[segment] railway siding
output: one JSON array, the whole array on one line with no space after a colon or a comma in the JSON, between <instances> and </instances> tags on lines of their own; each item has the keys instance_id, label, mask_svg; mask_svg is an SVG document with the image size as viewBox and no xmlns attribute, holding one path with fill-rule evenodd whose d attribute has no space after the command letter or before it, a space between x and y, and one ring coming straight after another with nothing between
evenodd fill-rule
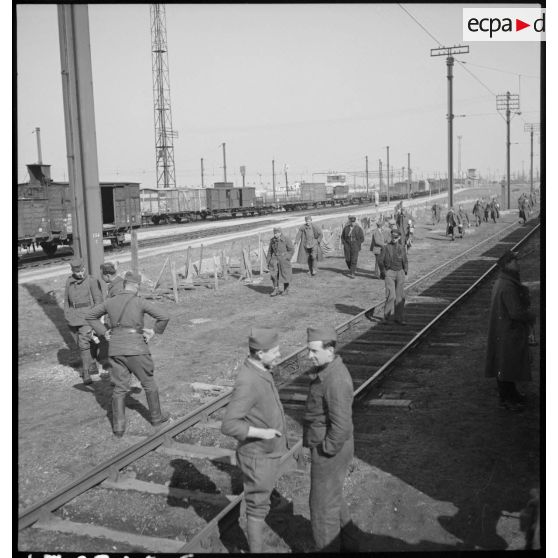
<instances>
[{"instance_id":1,"label":"railway siding","mask_svg":"<svg viewBox=\"0 0 558 558\"><path fill-rule=\"evenodd\" d=\"M390 389L392 391L387 391L387 395L385 398L383 393L382 398L386 401L392 402L390 403L392 404L383 406L382 407L393 409L394 406L393 401L402 401L407 402L400 397L405 394L405 390L413 390L413 382L406 378L402 383L401 379L396 381L396 385L392 385ZM428 293L433 290L439 293L441 285L445 280L445 284L452 284L452 278L455 277L456 273L465 271L466 277L471 278L476 273L478 272L478 269L472 270L470 265L464 264L466 265L457 266L455 270L451 273L443 280L434 281L434 284L427 288L424 292ZM371 328L377 329L372 325L365 326L363 332L359 331L365 321L363 320L358 323L358 328L346 328L351 335L351 340L348 345L341 345L341 354L345 355L346 350L348 355L353 354L356 352L351 350L351 346L355 341L355 333L362 342L362 338L367 336ZM457 350L461 344L444 340L448 337L446 333L443 337L444 341L431 341L427 346L429 357L431 357L431 348L437 346L441 346L446 352L443 356L447 356L448 349L453 349ZM429 320L430 313L426 313L422 310L416 315L419 316L416 326L420 327L421 320L424 321L424 319ZM458 330L448 332L456 334L449 337L460 337L463 333L463 331ZM474 263L482 262L485 269L489 267L490 263L485 260L479 259ZM446 536L444 540L444 544L452 544L452 538ZM295 509L291 505L293 501L287 498L287 507L291 506L291 510ZM458 548L462 543L466 545L470 543L467 541L460 541L457 539ZM409 404L395 406L407 409L411 408ZM363 433L364 437L369 436L369 431L365 428ZM421 370L430 373L432 368L423 368ZM353 372L354 365L349 364L349 369ZM431 299L434 297L428 297L428 301L427 304L431 304ZM364 345L372 345L371 343L367 343L365 339ZM454 294L455 289L451 288L451 294ZM363 541L367 541L367 537L363 536ZM296 408L297 400L293 407ZM462 330L462 324L458 325ZM303 538L302 538L299 544L303 544L302 542ZM368 407L370 406L365 404L364 407ZM435 305L439 308L439 303ZM453 539L453 544L457 542ZM284 389L280 390L283 394ZM378 397L374 398L377 402ZM402 344L405 340L401 340ZM357 349L357 353L361 349ZM294 518L294 510L292 514ZM282 521L286 521L284 517ZM286 533L284 529L282 533ZM294 382L297 383L298 379ZM357 372L356 376L359 376ZM304 383L303 379L301 383ZM367 423L366 426L370 426ZM415 549L414 547L409 549Z\"/></svg>"}]
</instances>

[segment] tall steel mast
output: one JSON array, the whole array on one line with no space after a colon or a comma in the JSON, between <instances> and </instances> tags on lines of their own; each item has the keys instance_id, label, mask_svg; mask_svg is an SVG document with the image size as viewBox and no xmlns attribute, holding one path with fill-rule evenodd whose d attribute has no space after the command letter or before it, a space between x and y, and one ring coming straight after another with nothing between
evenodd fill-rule
<instances>
[{"instance_id":1,"label":"tall steel mast","mask_svg":"<svg viewBox=\"0 0 558 558\"><path fill-rule=\"evenodd\" d=\"M156 167L157 188L163 188L176 187L174 155L174 146L173 141L177 134L173 131L172 122L167 44L165 4L151 4L150 10L152 49L152 65L155 133Z\"/></svg>"}]
</instances>

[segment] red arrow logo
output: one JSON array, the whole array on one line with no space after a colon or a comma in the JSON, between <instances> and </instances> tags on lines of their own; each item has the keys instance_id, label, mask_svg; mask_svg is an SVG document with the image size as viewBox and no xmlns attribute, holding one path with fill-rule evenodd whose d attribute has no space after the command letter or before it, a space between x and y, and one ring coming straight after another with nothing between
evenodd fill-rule
<instances>
[{"instance_id":1,"label":"red arrow logo","mask_svg":"<svg viewBox=\"0 0 558 558\"><path fill-rule=\"evenodd\" d=\"M516 31L519 31L525 28L530 26L530 24L526 23L521 20L516 18Z\"/></svg>"}]
</instances>

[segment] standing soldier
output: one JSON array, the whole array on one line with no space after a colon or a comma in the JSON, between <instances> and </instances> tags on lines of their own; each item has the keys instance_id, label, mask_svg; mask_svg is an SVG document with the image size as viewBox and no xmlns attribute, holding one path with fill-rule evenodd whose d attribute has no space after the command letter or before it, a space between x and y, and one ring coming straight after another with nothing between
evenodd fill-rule
<instances>
[{"instance_id":1,"label":"standing soldier","mask_svg":"<svg viewBox=\"0 0 558 558\"><path fill-rule=\"evenodd\" d=\"M309 373L311 380L303 420L303 446L310 448L311 456L310 516L312 529L317 551L357 550L349 548L351 517L347 504L343 496L343 484L353 457L354 451L352 408L354 390L351 376L341 358L335 354L337 335L334 329L328 326L317 328L308 328L307 334L309 357L315 368Z\"/></svg>"},{"instance_id":2,"label":"standing soldier","mask_svg":"<svg viewBox=\"0 0 558 558\"><path fill-rule=\"evenodd\" d=\"M123 290L123 285L124 281L121 276L117 275L115 265L109 262L103 264L100 266L101 276L103 280L107 285L107 298L111 298Z\"/></svg>"},{"instance_id":3,"label":"standing soldier","mask_svg":"<svg viewBox=\"0 0 558 558\"><path fill-rule=\"evenodd\" d=\"M446 237L449 233L451 236L451 240L454 241L455 239L454 234L455 236L455 229L458 225L458 221L453 208L451 206L446 216Z\"/></svg>"},{"instance_id":4,"label":"standing soldier","mask_svg":"<svg viewBox=\"0 0 558 558\"><path fill-rule=\"evenodd\" d=\"M125 413L125 397L130 388L130 373L134 374L139 380L145 392L152 426L156 426L168 421L171 415L161 412L158 387L153 377L154 365L148 345L148 341L155 333L162 334L170 318L166 312L138 296L141 275L128 271L124 279L123 290L103 303L97 305L86 314L86 320L95 330L99 336L104 336L109 342L109 361L111 365L111 381L114 386L112 400L113 432L116 437L122 437L125 431L126 422ZM148 314L156 320L153 329L144 329L144 314ZM112 327L108 330L99 319L107 313Z\"/></svg>"},{"instance_id":5,"label":"standing soldier","mask_svg":"<svg viewBox=\"0 0 558 558\"><path fill-rule=\"evenodd\" d=\"M384 307L384 319L382 322L384 325L389 323L393 316L397 324L406 325L404 318L404 310L405 302L404 287L405 277L408 271L408 261L405 247L399 242L400 234L397 229L391 229L391 241L383 247L379 262L381 273L381 278L385 280L386 300Z\"/></svg>"},{"instance_id":6,"label":"standing soldier","mask_svg":"<svg viewBox=\"0 0 558 558\"><path fill-rule=\"evenodd\" d=\"M260 553L263 549L263 531L264 521L270 509L270 496L280 472L279 468L281 456L287 451L287 433L285 417L280 398L270 370L280 360L280 354L278 333L272 329L253 327L248 341L250 354L245 360L237 376L231 398L227 406L221 429L223 434L236 438L238 442L236 453L238 465L242 473L247 520L247 530L250 553Z\"/></svg>"},{"instance_id":7,"label":"standing soldier","mask_svg":"<svg viewBox=\"0 0 558 558\"><path fill-rule=\"evenodd\" d=\"M349 271L349 277L354 279L357 267L358 257L362 244L364 241L364 233L361 227L356 222L356 217L351 214L348 218L349 220L342 230L341 239L343 243L345 260Z\"/></svg>"},{"instance_id":8,"label":"standing soldier","mask_svg":"<svg viewBox=\"0 0 558 558\"><path fill-rule=\"evenodd\" d=\"M523 220L523 224L525 224L527 220L526 206L526 202L524 197L522 193L518 201L519 211L519 218Z\"/></svg>"},{"instance_id":9,"label":"standing soldier","mask_svg":"<svg viewBox=\"0 0 558 558\"><path fill-rule=\"evenodd\" d=\"M318 269L318 262L323 259L320 243L323 237L323 234L320 227L312 223L312 216L305 216L305 225L300 226L295 239L295 244L300 240L300 245L298 253L297 263L308 264L309 268L309 275L315 276Z\"/></svg>"},{"instance_id":10,"label":"standing soldier","mask_svg":"<svg viewBox=\"0 0 558 558\"><path fill-rule=\"evenodd\" d=\"M288 289L292 275L292 269L291 260L294 250L293 244L290 239L282 234L281 228L275 227L273 230L274 235L270 241L269 248L267 253L266 262L271 275L271 279L273 284L273 290L270 296L284 295L288 295ZM278 289L281 282L284 284L283 290Z\"/></svg>"},{"instance_id":11,"label":"standing soldier","mask_svg":"<svg viewBox=\"0 0 558 558\"><path fill-rule=\"evenodd\" d=\"M382 230L383 224L383 220L379 219L376 224L377 228L373 231L371 244L369 250L373 252L375 260L375 267L374 272L376 280L380 278L380 273L379 260L382 249L385 244L384 234Z\"/></svg>"},{"instance_id":12,"label":"standing soldier","mask_svg":"<svg viewBox=\"0 0 558 558\"><path fill-rule=\"evenodd\" d=\"M99 282L96 278L89 276L86 272L82 258L74 258L70 263L72 275L66 280L64 302L64 314L72 334L79 349L82 363L82 378L85 385L93 383L89 375L99 373L95 359L97 351L93 338L93 330L85 319L85 315L94 305L102 302L103 297Z\"/></svg>"},{"instance_id":13,"label":"standing soldier","mask_svg":"<svg viewBox=\"0 0 558 558\"><path fill-rule=\"evenodd\" d=\"M483 211L481 202L477 199L474 205L472 212L475 218L476 226L477 227L481 225L482 221L482 215Z\"/></svg>"},{"instance_id":14,"label":"standing soldier","mask_svg":"<svg viewBox=\"0 0 558 558\"><path fill-rule=\"evenodd\" d=\"M516 388L516 382L531 380L529 341L530 326L535 324L535 315L529 310L530 302L527 288L520 281L520 270L517 252L507 250L498 261L500 273L492 291L488 328L488 337L485 376L496 378L501 405L512 411L522 411L525 398Z\"/></svg>"}]
</instances>

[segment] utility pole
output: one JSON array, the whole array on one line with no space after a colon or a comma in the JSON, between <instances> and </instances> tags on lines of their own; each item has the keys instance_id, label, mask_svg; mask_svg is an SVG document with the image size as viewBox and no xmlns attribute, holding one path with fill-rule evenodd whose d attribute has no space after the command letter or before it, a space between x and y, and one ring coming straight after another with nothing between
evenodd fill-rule
<instances>
[{"instance_id":1,"label":"utility pole","mask_svg":"<svg viewBox=\"0 0 558 558\"><path fill-rule=\"evenodd\" d=\"M244 166L240 166L240 171L242 178L242 186L244 189L245 185L245 175L246 167Z\"/></svg>"},{"instance_id":2,"label":"utility pole","mask_svg":"<svg viewBox=\"0 0 558 558\"><path fill-rule=\"evenodd\" d=\"M380 158L379 161L379 192L377 193L381 194L382 190L383 181L382 178L382 162Z\"/></svg>"},{"instance_id":3,"label":"utility pole","mask_svg":"<svg viewBox=\"0 0 558 558\"><path fill-rule=\"evenodd\" d=\"M72 198L73 253L84 260L91 275L97 276L104 257L103 246L101 206L101 193L99 183L93 88L88 9L87 4L58 4L58 16L62 85L68 168L68 176Z\"/></svg>"},{"instance_id":4,"label":"utility pole","mask_svg":"<svg viewBox=\"0 0 558 558\"><path fill-rule=\"evenodd\" d=\"M525 124L523 130L530 133L530 192L532 195L533 189L533 139L534 133L540 133L540 124Z\"/></svg>"},{"instance_id":5,"label":"utility pole","mask_svg":"<svg viewBox=\"0 0 558 558\"><path fill-rule=\"evenodd\" d=\"M42 156L41 149L40 132L40 128L36 126L35 131L37 141L38 159L37 163L42 166Z\"/></svg>"},{"instance_id":6,"label":"utility pole","mask_svg":"<svg viewBox=\"0 0 558 558\"><path fill-rule=\"evenodd\" d=\"M442 47L431 50L431 56L446 56L448 87L448 112L447 112L448 126L448 207L453 207L453 117L453 69L454 61L453 54L462 54L469 53L469 45L459 45L451 47Z\"/></svg>"},{"instance_id":7,"label":"utility pole","mask_svg":"<svg viewBox=\"0 0 558 558\"><path fill-rule=\"evenodd\" d=\"M273 202L276 203L276 194L275 175L275 162L276 161L272 160L272 177L273 197Z\"/></svg>"},{"instance_id":8,"label":"utility pole","mask_svg":"<svg viewBox=\"0 0 558 558\"><path fill-rule=\"evenodd\" d=\"M386 147L387 151L387 203L391 202L390 201L390 196L389 187L390 179L389 172L390 174L389 161L389 146Z\"/></svg>"},{"instance_id":9,"label":"utility pole","mask_svg":"<svg viewBox=\"0 0 558 558\"><path fill-rule=\"evenodd\" d=\"M203 158L201 158L201 187L202 189L205 187L204 184L204 167Z\"/></svg>"},{"instance_id":10,"label":"utility pole","mask_svg":"<svg viewBox=\"0 0 558 558\"><path fill-rule=\"evenodd\" d=\"M152 72L154 107L156 162L156 172L157 188L176 187L173 139L179 136L173 129L172 122L167 44L166 21L165 4L151 4L150 9L152 52Z\"/></svg>"},{"instance_id":11,"label":"utility pole","mask_svg":"<svg viewBox=\"0 0 558 558\"><path fill-rule=\"evenodd\" d=\"M410 158L410 153L408 153L407 171L408 187L408 199L412 198L411 197L411 183L412 185L411 178Z\"/></svg>"},{"instance_id":12,"label":"utility pole","mask_svg":"<svg viewBox=\"0 0 558 558\"><path fill-rule=\"evenodd\" d=\"M516 113L520 107L518 94L511 94L509 91L505 94L497 95L496 101L497 103L497 110L505 110L507 130L506 149L506 160L507 204L507 210L511 209L510 173L510 128L511 114L512 110Z\"/></svg>"},{"instance_id":13,"label":"utility pole","mask_svg":"<svg viewBox=\"0 0 558 558\"><path fill-rule=\"evenodd\" d=\"M457 182L461 184L462 179L461 162L461 145L462 137L460 134L458 137L457 135L459 147L458 152L458 174L457 178L458 178Z\"/></svg>"},{"instance_id":14,"label":"utility pole","mask_svg":"<svg viewBox=\"0 0 558 558\"><path fill-rule=\"evenodd\" d=\"M285 184L286 186L286 196L288 197L289 192L288 187L288 174L287 176L288 169L288 165L284 163Z\"/></svg>"},{"instance_id":15,"label":"utility pole","mask_svg":"<svg viewBox=\"0 0 558 558\"><path fill-rule=\"evenodd\" d=\"M366 193L368 197L369 190L369 186L368 167L368 156L365 156L366 168Z\"/></svg>"},{"instance_id":16,"label":"utility pole","mask_svg":"<svg viewBox=\"0 0 558 558\"><path fill-rule=\"evenodd\" d=\"M227 181L226 168L226 158L225 143L223 143L221 144L223 151L223 163L224 179L224 183L228 182Z\"/></svg>"}]
</instances>

